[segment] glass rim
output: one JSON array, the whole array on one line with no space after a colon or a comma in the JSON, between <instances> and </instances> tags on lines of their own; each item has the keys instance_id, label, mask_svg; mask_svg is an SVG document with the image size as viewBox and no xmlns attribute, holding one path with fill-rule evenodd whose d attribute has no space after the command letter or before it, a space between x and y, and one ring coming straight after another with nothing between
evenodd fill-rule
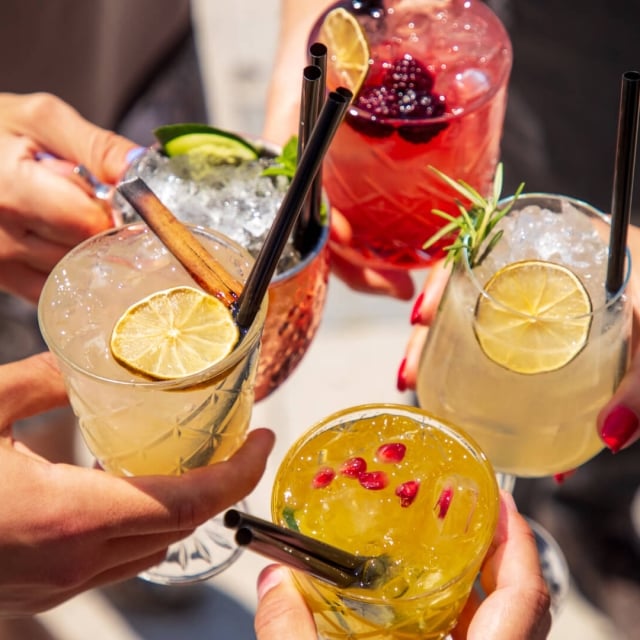
<instances>
[{"instance_id":1,"label":"glass rim","mask_svg":"<svg viewBox=\"0 0 640 640\"><path fill-rule=\"evenodd\" d=\"M291 268L279 273L274 274L270 283L270 287L292 279L300 272L304 270L317 258L328 243L330 232L330 223L331 209L327 194L323 187L322 194L327 214L321 224L320 231L312 249ZM282 146L259 137L247 136L240 134L234 134L243 136L253 144L259 152L266 152L275 156L281 154ZM125 176L139 164L149 152L154 151L160 153L161 149L160 143L156 142L150 145L128 165L122 176ZM198 227L203 229L216 231L216 228L203 225L196 225L190 222L181 220L190 226Z\"/></svg>"},{"instance_id":2,"label":"glass rim","mask_svg":"<svg viewBox=\"0 0 640 640\"><path fill-rule=\"evenodd\" d=\"M528 199L566 201L584 214L598 219L610 227L610 218L594 206L580 199L559 194L540 192L527 192L519 195L517 199L518 204ZM625 275L621 287L612 295L607 297L603 304L592 308L590 312L565 317L567 321L594 317L615 306L625 294L632 271L632 257L628 245L625 249ZM480 295L489 300L497 307L508 310L512 314L523 318L532 319L536 317L496 301L485 289L485 284L481 283L469 262L469 253L466 247L461 252L463 265L466 273ZM513 200L515 196L509 196L500 200L498 204L503 205ZM571 268L561 262L549 261L567 268L573 272ZM585 283L579 278L580 282L586 287ZM604 291L605 284L603 281L602 286ZM511 214L511 210L507 215Z\"/></svg>"},{"instance_id":3,"label":"glass rim","mask_svg":"<svg viewBox=\"0 0 640 640\"><path fill-rule=\"evenodd\" d=\"M405 603L432 596L449 589L454 585L466 579L471 571L476 571L490 547L499 516L499 489L492 464L476 440L459 427L444 419L438 417L425 409L417 406L383 402L373 402L348 407L334 412L316 422L302 433L286 451L276 471L276 480L283 474L291 457L310 440L326 430L335 428L346 421L388 413L397 416L405 416L415 420L418 425L432 427L444 432L466 449L486 472L496 506L490 529L492 533L486 540L478 554L466 564L465 569L447 582L409 597L389 598L369 596L366 589L336 587L303 572L293 572L298 580L297 573L301 573L311 582L321 582L328 588L344 594L342 598L362 602L384 605L389 604L390 600L396 600ZM272 509L276 498L272 492L271 500L272 516L276 519Z\"/></svg>"},{"instance_id":4,"label":"glass rim","mask_svg":"<svg viewBox=\"0 0 640 640\"><path fill-rule=\"evenodd\" d=\"M252 324L240 338L237 345L229 355L222 360L203 370L185 377L166 380L122 380L95 373L67 356L61 349L48 329L48 323L45 319L45 306L39 303L37 311L40 330L49 350L68 367L90 379L115 386L165 390L179 390L201 384L215 378L224 376L225 372L235 367L254 346L261 336L267 313L268 297L266 295ZM67 262L83 251L86 247L99 241L103 238L116 235L139 228L141 232L154 234L145 222L136 221L103 231L86 239L71 249L56 265L47 278L43 290L50 286L54 276L60 270L66 268ZM215 229L203 228L195 225L187 224L196 233L211 237L218 244L230 248L239 256L247 260L248 265L253 264L254 259L245 248ZM201 288L194 282L193 287ZM43 301L42 294L39 301Z\"/></svg>"}]
</instances>

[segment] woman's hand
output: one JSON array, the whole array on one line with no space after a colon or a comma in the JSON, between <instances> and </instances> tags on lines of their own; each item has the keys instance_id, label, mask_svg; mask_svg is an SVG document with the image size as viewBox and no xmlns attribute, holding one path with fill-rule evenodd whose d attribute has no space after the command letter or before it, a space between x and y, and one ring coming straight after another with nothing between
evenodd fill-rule
<instances>
[{"instance_id":1,"label":"woman's hand","mask_svg":"<svg viewBox=\"0 0 640 640\"><path fill-rule=\"evenodd\" d=\"M115 184L128 166L127 154L137 149L135 144L111 132L91 124L69 105L56 97L45 93L21 95L0 93L0 150L3 160L0 166L0 288L35 302L48 272L70 248L86 238L111 226L112 220L109 210L87 190L80 181L73 179L73 168L81 163L104 183Z\"/></svg>"},{"instance_id":2,"label":"woman's hand","mask_svg":"<svg viewBox=\"0 0 640 640\"><path fill-rule=\"evenodd\" d=\"M179 477L159 476L120 478L98 470L48 462L12 438L11 425L14 421L66 403L64 386L53 355L46 353L0 367L0 467L5 480L0 509L0 617L26 616L48 609L87 589L132 577L162 560L169 545L185 537L199 525L244 497L252 490L260 478L273 443L273 433L264 429L252 430L244 445L230 460L191 471Z\"/></svg>"},{"instance_id":3,"label":"woman's hand","mask_svg":"<svg viewBox=\"0 0 640 640\"><path fill-rule=\"evenodd\" d=\"M481 573L481 584L487 596L482 601L474 594L469 598L458 624L452 634L454 640L545 640L551 627L550 600L541 571L533 534L523 517L518 513L512 498L509 494L502 492L499 523L492 545L485 559ZM278 565L271 565L261 572L258 581L258 594L259 602L255 620L255 626L258 640L315 640L317 636L313 619L302 597L293 583L288 569Z\"/></svg>"}]
</instances>

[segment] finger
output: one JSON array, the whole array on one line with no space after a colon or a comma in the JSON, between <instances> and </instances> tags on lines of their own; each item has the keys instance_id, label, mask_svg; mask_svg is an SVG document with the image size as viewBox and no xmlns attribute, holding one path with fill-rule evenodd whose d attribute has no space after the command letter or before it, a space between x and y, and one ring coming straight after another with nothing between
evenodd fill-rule
<instances>
[{"instance_id":1,"label":"finger","mask_svg":"<svg viewBox=\"0 0 640 640\"><path fill-rule=\"evenodd\" d=\"M445 264L444 260L440 260L431 267L425 280L421 295L418 298L412 312L412 323L417 324L429 325L432 323L438 308L442 296L450 275L450 266Z\"/></svg>"},{"instance_id":2,"label":"finger","mask_svg":"<svg viewBox=\"0 0 640 640\"><path fill-rule=\"evenodd\" d=\"M11 186L7 188L5 199L9 207L15 212L19 212L21 222L27 230L45 239L70 248L88 237L112 226L110 213L106 212L103 204L68 178L52 171L38 162L29 159L19 163L17 175Z\"/></svg>"},{"instance_id":3,"label":"finger","mask_svg":"<svg viewBox=\"0 0 640 640\"><path fill-rule=\"evenodd\" d=\"M258 605L254 622L257 640L280 640L284 638L294 638L298 640L316 640L317 634L312 616L303 599L294 584L289 570L279 565L271 565L262 570L258 578Z\"/></svg>"},{"instance_id":4,"label":"finger","mask_svg":"<svg viewBox=\"0 0 640 640\"><path fill-rule=\"evenodd\" d=\"M605 444L612 452L616 453L636 442L640 437L640 395L638 391L640 387L640 349L634 356L629 369L612 397L599 413L597 420L598 433Z\"/></svg>"},{"instance_id":5,"label":"finger","mask_svg":"<svg viewBox=\"0 0 640 640\"><path fill-rule=\"evenodd\" d=\"M83 117L67 103L50 94L36 93L28 96L17 96L9 105L11 122L18 132L31 138L43 149L61 158L77 163L83 164L102 181L114 183L122 176L127 166L127 154L136 148L136 144L112 132L94 125Z\"/></svg>"},{"instance_id":6,"label":"finger","mask_svg":"<svg viewBox=\"0 0 640 640\"><path fill-rule=\"evenodd\" d=\"M469 626L468 640L478 640L489 637L496 640L544 640L547 636L551 625L550 598L542 573L534 536L526 521L518 512L510 494L501 491L500 519L494 540L481 573L481 583L487 597ZM483 610L487 615L480 615Z\"/></svg>"},{"instance_id":7,"label":"finger","mask_svg":"<svg viewBox=\"0 0 640 640\"><path fill-rule=\"evenodd\" d=\"M0 390L2 397L0 404L0 428L3 429L15 421L27 417L64 405L68 402L63 380L53 355L49 352L35 355L19 361L0 366Z\"/></svg>"},{"instance_id":8,"label":"finger","mask_svg":"<svg viewBox=\"0 0 640 640\"><path fill-rule=\"evenodd\" d=\"M24 225L17 225L10 220L3 223L0 227L0 256L3 266L1 278L5 279L9 272L8 261L19 262L44 274L48 274L52 267L68 252L70 247L59 243L46 240L35 233L26 230ZM0 215L0 222L5 217Z\"/></svg>"},{"instance_id":9,"label":"finger","mask_svg":"<svg viewBox=\"0 0 640 640\"><path fill-rule=\"evenodd\" d=\"M256 429L250 432L244 444L229 460L193 470L179 477L150 476L129 478L127 482L135 489L137 504L129 502L118 523L117 530L118 535L181 530L193 528L242 499L251 492L263 474L268 456L273 446L274 436L270 430ZM139 519L142 512L144 520Z\"/></svg>"},{"instance_id":10,"label":"finger","mask_svg":"<svg viewBox=\"0 0 640 640\"><path fill-rule=\"evenodd\" d=\"M419 325L412 330L405 352L402 368L403 382L404 389L415 389L416 387L418 373L422 352L427 339L429 328L425 326Z\"/></svg>"},{"instance_id":11,"label":"finger","mask_svg":"<svg viewBox=\"0 0 640 640\"><path fill-rule=\"evenodd\" d=\"M46 280L46 274L21 263L12 261L6 262L3 261L0 276L0 289L34 303L38 301L43 286Z\"/></svg>"}]
</instances>

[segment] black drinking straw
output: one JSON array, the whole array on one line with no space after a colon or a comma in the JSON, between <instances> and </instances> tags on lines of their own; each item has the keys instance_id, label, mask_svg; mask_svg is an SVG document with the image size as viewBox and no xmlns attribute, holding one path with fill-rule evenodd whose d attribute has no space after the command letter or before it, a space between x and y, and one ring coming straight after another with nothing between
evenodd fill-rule
<instances>
[{"instance_id":1,"label":"black drinking straw","mask_svg":"<svg viewBox=\"0 0 640 640\"><path fill-rule=\"evenodd\" d=\"M264 556L302 570L339 587L357 586L365 588L374 586L387 576L388 564L384 557L358 556L287 528L231 508L224 514L224 523L227 528L236 529L236 541L239 546L244 546Z\"/></svg>"},{"instance_id":2,"label":"black drinking straw","mask_svg":"<svg viewBox=\"0 0 640 640\"><path fill-rule=\"evenodd\" d=\"M301 157L320 112L324 99L326 88L326 67L327 47L321 43L313 43L309 49L309 57L310 63L303 71L303 77L298 135L298 159ZM314 180L309 194L306 199L296 223L293 233L294 246L303 256L312 250L316 243L322 227L320 216L322 197L322 172L320 167Z\"/></svg>"},{"instance_id":3,"label":"black drinking straw","mask_svg":"<svg viewBox=\"0 0 640 640\"><path fill-rule=\"evenodd\" d=\"M331 92L326 100L289 186L274 220L238 300L237 322L240 327L247 327L251 325L266 293L267 289L285 245L298 215L307 196L327 150L339 125L343 119L350 101L350 92Z\"/></svg>"},{"instance_id":4,"label":"black drinking straw","mask_svg":"<svg viewBox=\"0 0 640 640\"><path fill-rule=\"evenodd\" d=\"M622 76L617 135L612 197L610 242L606 283L606 291L611 296L616 294L623 285L628 226L630 218L636 154L640 103L640 71L626 71Z\"/></svg>"}]
</instances>

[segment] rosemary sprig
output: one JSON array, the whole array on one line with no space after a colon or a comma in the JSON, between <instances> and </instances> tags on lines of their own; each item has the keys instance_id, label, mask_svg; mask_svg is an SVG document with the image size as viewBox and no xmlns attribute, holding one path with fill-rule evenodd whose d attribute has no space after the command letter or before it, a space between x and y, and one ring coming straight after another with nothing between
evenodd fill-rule
<instances>
[{"instance_id":1,"label":"rosemary sprig","mask_svg":"<svg viewBox=\"0 0 640 640\"><path fill-rule=\"evenodd\" d=\"M463 249L468 252L469 263L472 268L481 264L502 236L502 231L492 232L500 220L508 213L524 188L524 182L520 184L511 200L503 208L499 207L503 182L503 164L499 163L496 170L492 194L487 201L477 190L462 180L455 181L434 167L428 167L458 193L472 204L467 208L456 198L456 205L461 214L457 218L439 209L433 209L432 213L449 222L432 236L422 248L427 249L457 229L458 233L454 242L443 249L447 252L445 263L458 261Z\"/></svg>"}]
</instances>

